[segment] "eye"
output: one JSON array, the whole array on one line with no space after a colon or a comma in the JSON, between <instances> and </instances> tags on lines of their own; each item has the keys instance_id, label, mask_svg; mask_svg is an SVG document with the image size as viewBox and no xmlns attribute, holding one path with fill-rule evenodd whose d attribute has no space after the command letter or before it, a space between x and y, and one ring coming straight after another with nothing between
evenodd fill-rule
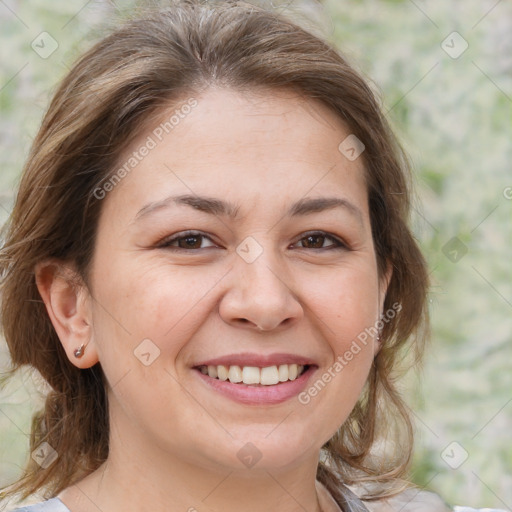
<instances>
[{"instance_id":1,"label":"eye","mask_svg":"<svg viewBox=\"0 0 512 512\"><path fill-rule=\"evenodd\" d=\"M179 249L192 250L216 246L208 236L196 231L189 231L187 232L179 233L163 240L158 245L159 248ZM206 240L211 243L203 247L202 242Z\"/></svg>"},{"instance_id":2,"label":"eye","mask_svg":"<svg viewBox=\"0 0 512 512\"><path fill-rule=\"evenodd\" d=\"M303 244L301 248L312 249L347 249L347 245L336 237L328 234L324 232L312 232L306 234L298 241ZM325 241L330 241L335 242L325 245Z\"/></svg>"},{"instance_id":3,"label":"eye","mask_svg":"<svg viewBox=\"0 0 512 512\"><path fill-rule=\"evenodd\" d=\"M211 247L217 247L210 237L198 231L186 231L164 239L156 247L174 250L194 250L205 249ZM306 249L324 250L343 249L348 249L347 245L339 239L333 235L321 231L306 233L299 241L300 245L299 248Z\"/></svg>"}]
</instances>

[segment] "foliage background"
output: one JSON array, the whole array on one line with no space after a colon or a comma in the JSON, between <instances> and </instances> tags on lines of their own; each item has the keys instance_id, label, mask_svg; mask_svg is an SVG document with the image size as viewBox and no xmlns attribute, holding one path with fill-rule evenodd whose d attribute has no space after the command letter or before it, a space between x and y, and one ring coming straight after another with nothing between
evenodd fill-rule
<instances>
[{"instance_id":1,"label":"foliage background","mask_svg":"<svg viewBox=\"0 0 512 512\"><path fill-rule=\"evenodd\" d=\"M307 15L304 22L336 43L354 65L366 75L382 99L383 108L414 162L418 200L412 221L416 235L429 261L432 283L430 298L434 334L421 378L409 373L402 385L416 422L418 438L412 476L415 482L439 493L448 503L512 510L512 287L511 276L512 246L512 6L509 1L451 0L325 0L322 5L315 0L281 1L280 9ZM0 164L0 223L7 218L22 165L54 87L81 50L90 46L100 25L117 19L116 9L130 9L134 1L70 0L0 0ZM15 479L26 460L31 411L41 403L37 390L37 376L22 371L0 395L0 487ZM58 42L58 48L49 58L41 58L30 45L45 30ZM449 35L456 30L469 46L458 58L449 57L441 44L460 48ZM8 356L4 343L0 342L0 365L7 368Z\"/></svg>"}]
</instances>

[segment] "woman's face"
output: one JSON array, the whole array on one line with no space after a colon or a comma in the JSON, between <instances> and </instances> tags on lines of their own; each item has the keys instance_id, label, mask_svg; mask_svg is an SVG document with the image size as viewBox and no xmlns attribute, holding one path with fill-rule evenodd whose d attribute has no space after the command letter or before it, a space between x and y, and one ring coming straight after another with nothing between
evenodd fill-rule
<instances>
[{"instance_id":1,"label":"woman's face","mask_svg":"<svg viewBox=\"0 0 512 512\"><path fill-rule=\"evenodd\" d=\"M282 468L317 458L320 448L344 422L358 399L378 347L375 337L362 335L378 321L386 289L386 279L379 279L371 233L363 161L344 145L346 157L337 147L351 134L327 107L289 92L239 93L224 89L211 89L193 100L188 98L165 113L148 133L142 133L117 166L127 175L107 193L103 201L90 279L92 336L87 350L95 349L109 384L109 403L114 440L138 458L164 456L207 468Z\"/></svg>"}]
</instances>

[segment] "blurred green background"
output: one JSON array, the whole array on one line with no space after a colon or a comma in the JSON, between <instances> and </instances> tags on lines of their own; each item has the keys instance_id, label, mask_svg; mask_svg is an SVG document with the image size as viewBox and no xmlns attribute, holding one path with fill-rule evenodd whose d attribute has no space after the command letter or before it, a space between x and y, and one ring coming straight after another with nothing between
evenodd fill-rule
<instances>
[{"instance_id":1,"label":"blurred green background","mask_svg":"<svg viewBox=\"0 0 512 512\"><path fill-rule=\"evenodd\" d=\"M512 510L512 81L512 3L505 1L341 0L278 2L279 8L300 17L306 25L326 35L370 81L381 98L383 108L414 163L417 195L413 219L414 230L429 262L433 286L429 296L433 325L433 336L421 379L409 373L402 384L416 422L417 442L412 475L414 482L438 493L449 503ZM31 0L0 0L0 147L0 223L7 218L22 165L54 87L79 53L92 44L101 25L118 19L116 9L129 10L133 1ZM0 395L0 487L15 479L26 460L31 411L40 404L37 379L29 372L21 372ZM6 346L0 341L0 367L8 366Z\"/></svg>"}]
</instances>

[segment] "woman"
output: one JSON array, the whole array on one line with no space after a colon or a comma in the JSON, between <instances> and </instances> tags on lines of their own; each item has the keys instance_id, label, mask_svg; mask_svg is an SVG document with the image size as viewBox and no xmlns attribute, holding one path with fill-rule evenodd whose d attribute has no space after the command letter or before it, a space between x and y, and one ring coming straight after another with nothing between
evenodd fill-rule
<instances>
[{"instance_id":1,"label":"woman","mask_svg":"<svg viewBox=\"0 0 512 512\"><path fill-rule=\"evenodd\" d=\"M242 3L216 6L187 2L137 18L96 44L72 69L56 93L29 156L2 249L2 323L15 368L28 363L38 370L51 386L44 409L33 421L30 463L21 479L3 494L25 498L42 490L49 500L25 511L166 510L280 511L449 510L437 496L415 490L405 480L413 442L408 412L394 385L398 362L411 347L419 360L428 328L426 264L407 225L409 203L407 163L368 86L332 47L277 14Z\"/></svg>"}]
</instances>

